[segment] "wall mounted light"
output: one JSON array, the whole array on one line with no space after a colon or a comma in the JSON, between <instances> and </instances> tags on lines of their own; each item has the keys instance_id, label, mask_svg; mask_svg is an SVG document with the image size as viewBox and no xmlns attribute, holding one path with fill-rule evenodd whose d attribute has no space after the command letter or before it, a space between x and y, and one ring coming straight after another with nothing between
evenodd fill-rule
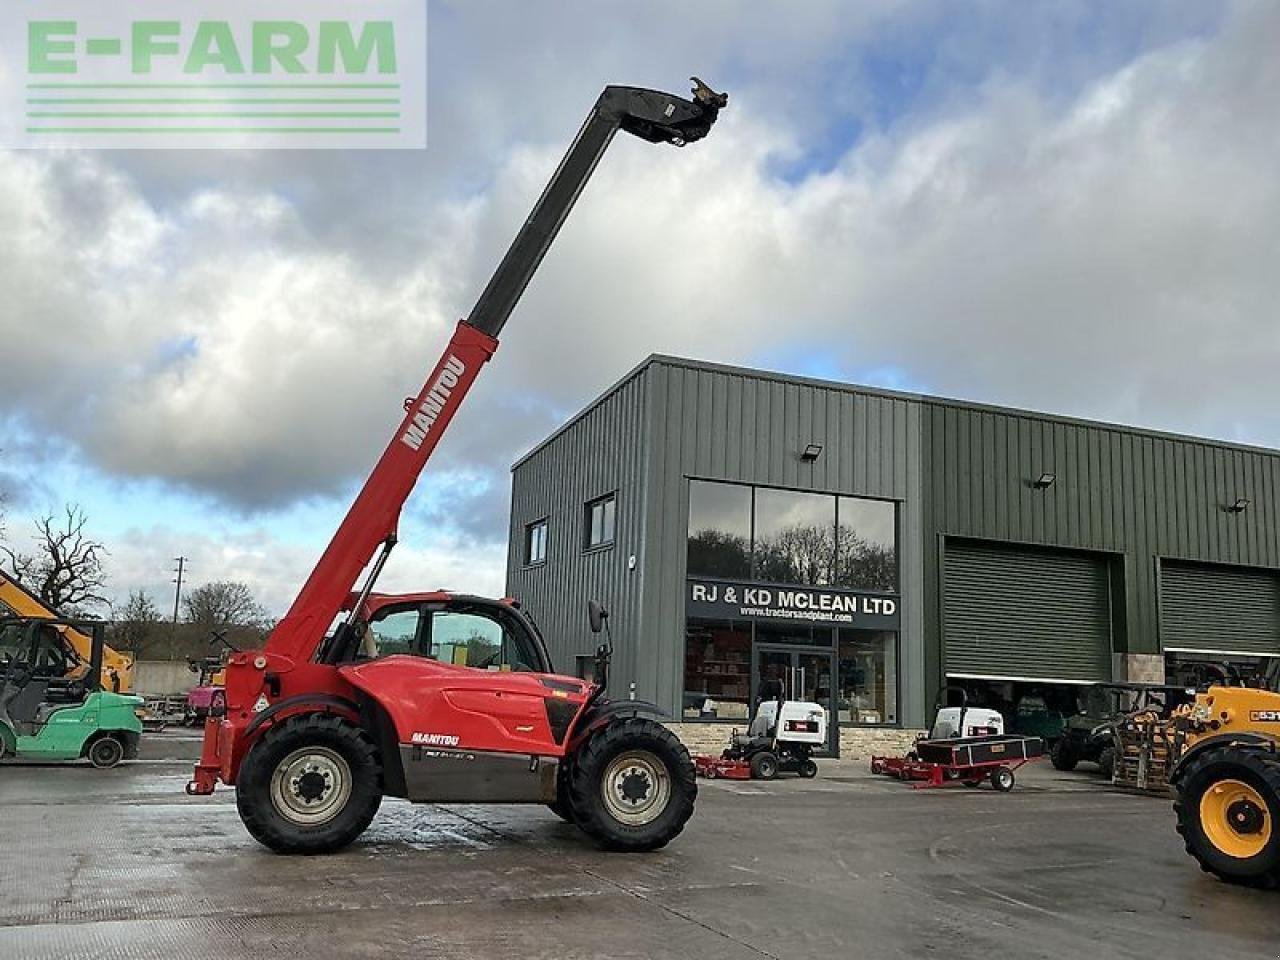
<instances>
[{"instance_id":1,"label":"wall mounted light","mask_svg":"<svg viewBox=\"0 0 1280 960\"><path fill-rule=\"evenodd\" d=\"M1238 514L1244 512L1251 502L1248 498L1238 498L1234 503L1224 508L1226 512Z\"/></svg>"},{"instance_id":2,"label":"wall mounted light","mask_svg":"<svg viewBox=\"0 0 1280 960\"><path fill-rule=\"evenodd\" d=\"M1055 483L1056 479L1056 474L1046 472L1041 474L1037 479L1033 481L1031 485L1034 489L1041 490L1047 489Z\"/></svg>"},{"instance_id":3,"label":"wall mounted light","mask_svg":"<svg viewBox=\"0 0 1280 960\"><path fill-rule=\"evenodd\" d=\"M820 456L823 450L822 444L810 443L804 449L800 455L801 462L812 463L816 461Z\"/></svg>"}]
</instances>

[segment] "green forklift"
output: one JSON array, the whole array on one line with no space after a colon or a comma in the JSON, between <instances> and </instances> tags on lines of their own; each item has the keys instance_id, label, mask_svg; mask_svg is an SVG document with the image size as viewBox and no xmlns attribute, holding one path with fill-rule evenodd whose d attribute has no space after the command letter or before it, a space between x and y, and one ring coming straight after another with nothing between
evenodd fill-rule
<instances>
[{"instance_id":1,"label":"green forklift","mask_svg":"<svg viewBox=\"0 0 1280 960\"><path fill-rule=\"evenodd\" d=\"M66 761L86 759L96 768L112 768L123 760L136 758L142 729L143 700L139 697L104 691L101 678L105 631L104 623L20 617L0 619L0 757L37 761ZM75 653L69 649L61 628L69 627L92 638L91 661L77 669Z\"/></svg>"}]
</instances>

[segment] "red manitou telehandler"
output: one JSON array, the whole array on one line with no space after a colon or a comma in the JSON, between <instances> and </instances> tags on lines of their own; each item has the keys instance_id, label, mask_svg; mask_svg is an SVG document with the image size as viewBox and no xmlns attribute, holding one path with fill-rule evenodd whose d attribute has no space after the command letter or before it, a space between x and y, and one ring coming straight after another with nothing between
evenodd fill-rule
<instances>
[{"instance_id":1,"label":"red manitou telehandler","mask_svg":"<svg viewBox=\"0 0 1280 960\"><path fill-rule=\"evenodd\" d=\"M691 100L649 89L607 86L467 319L462 321L419 395L405 404L407 413L306 583L261 650L234 652L226 662L226 714L206 721L202 752L187 793L211 794L219 780L235 787L239 814L252 836L277 852L311 854L335 851L353 842L371 822L385 794L418 802L542 803L610 849L640 851L662 847L678 834L692 814L696 793L693 763L685 747L657 720L659 708L637 701L610 702L605 696L611 642L600 644L594 682L554 674L542 638L518 603L439 593L394 597L372 593L395 542L398 517L421 472L482 366L498 348L497 337L604 152L619 129L649 142L682 146L705 137L729 99L695 79ZM605 610L593 603L588 614L594 632L607 628ZM358 592L354 587L366 565L369 571Z\"/></svg>"}]
</instances>

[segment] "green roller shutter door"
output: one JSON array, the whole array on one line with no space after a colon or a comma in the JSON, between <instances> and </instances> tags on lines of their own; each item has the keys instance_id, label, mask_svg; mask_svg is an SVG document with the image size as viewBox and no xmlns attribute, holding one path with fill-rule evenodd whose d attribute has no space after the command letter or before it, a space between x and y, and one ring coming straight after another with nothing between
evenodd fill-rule
<instances>
[{"instance_id":1,"label":"green roller shutter door","mask_svg":"<svg viewBox=\"0 0 1280 960\"><path fill-rule=\"evenodd\" d=\"M945 557L944 635L946 672L951 675L1079 681L1109 680L1111 673L1111 608L1108 569L1104 559L1082 554L1030 550L1000 545L947 541Z\"/></svg>"},{"instance_id":2,"label":"green roller shutter door","mask_svg":"<svg viewBox=\"0 0 1280 960\"><path fill-rule=\"evenodd\" d=\"M1280 654L1280 572L1165 560L1161 564L1161 641L1164 648L1221 653L1261 654Z\"/></svg>"}]
</instances>

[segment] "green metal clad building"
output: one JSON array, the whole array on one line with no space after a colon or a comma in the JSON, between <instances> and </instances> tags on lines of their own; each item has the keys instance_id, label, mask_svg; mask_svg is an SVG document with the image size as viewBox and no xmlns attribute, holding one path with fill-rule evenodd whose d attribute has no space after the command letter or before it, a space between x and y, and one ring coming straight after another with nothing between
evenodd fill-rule
<instances>
[{"instance_id":1,"label":"green metal clad building","mask_svg":"<svg viewBox=\"0 0 1280 960\"><path fill-rule=\"evenodd\" d=\"M650 699L686 722L743 722L762 684L773 679L825 705L835 719L832 749L858 731L923 727L942 684L958 684L1014 717L1024 708L1069 710L1080 684L1109 679L1190 681L1228 668L1249 672L1280 651L1280 452L1103 424L654 355L514 465L507 591L523 600L550 639L558 669L584 671L595 642L586 628L586 600L599 598L611 609L616 651L612 695Z\"/></svg>"}]
</instances>

